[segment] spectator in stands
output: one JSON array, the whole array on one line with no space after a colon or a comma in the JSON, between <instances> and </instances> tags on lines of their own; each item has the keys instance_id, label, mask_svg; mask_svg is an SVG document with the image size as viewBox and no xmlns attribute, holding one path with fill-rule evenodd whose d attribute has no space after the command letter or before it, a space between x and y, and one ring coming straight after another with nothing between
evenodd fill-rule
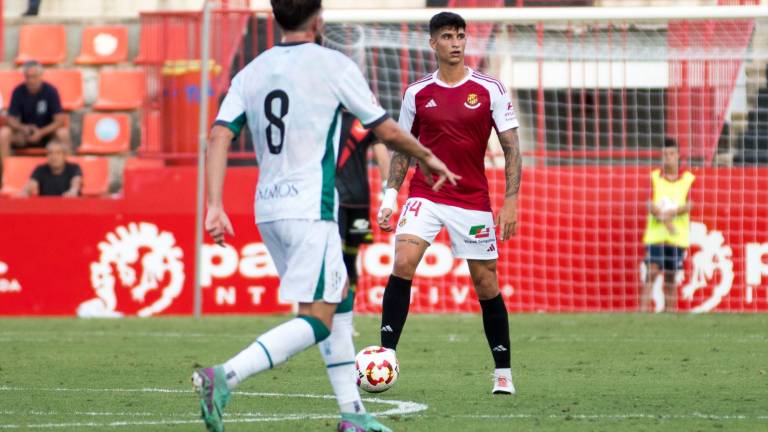
<instances>
[{"instance_id":1,"label":"spectator in stands","mask_svg":"<svg viewBox=\"0 0 768 432\"><path fill-rule=\"evenodd\" d=\"M22 196L53 196L76 197L80 195L82 184L83 175L79 164L67 162L68 148L60 141L54 138L46 145L47 162L36 167L28 183L22 192Z\"/></svg>"},{"instance_id":2,"label":"spectator in stands","mask_svg":"<svg viewBox=\"0 0 768 432\"><path fill-rule=\"evenodd\" d=\"M55 136L68 150L70 145L69 131L66 125L66 115L62 110L59 94L56 88L42 79L43 67L36 61L27 61L23 66L25 82L15 88L8 106L8 114L5 125L0 130L0 178L2 178L2 159L10 155L12 147L17 148L43 147Z\"/></svg>"},{"instance_id":3,"label":"spectator in stands","mask_svg":"<svg viewBox=\"0 0 768 432\"><path fill-rule=\"evenodd\" d=\"M26 11L24 12L23 16L37 16L38 14L39 8L42 0L28 0L28 7Z\"/></svg>"},{"instance_id":4,"label":"spectator in stands","mask_svg":"<svg viewBox=\"0 0 768 432\"><path fill-rule=\"evenodd\" d=\"M695 179L694 174L686 170L681 173L679 167L679 151L675 140L666 138L662 152L662 168L653 170L651 174L652 196L648 204L649 212L643 241L646 246L647 277L641 291L640 304L641 311L650 311L650 303L653 286L658 276L663 274L665 310L674 312L677 308L677 290L675 278L677 272L682 269L683 260L689 244L689 216L692 206L689 196L690 189Z\"/></svg>"}]
</instances>

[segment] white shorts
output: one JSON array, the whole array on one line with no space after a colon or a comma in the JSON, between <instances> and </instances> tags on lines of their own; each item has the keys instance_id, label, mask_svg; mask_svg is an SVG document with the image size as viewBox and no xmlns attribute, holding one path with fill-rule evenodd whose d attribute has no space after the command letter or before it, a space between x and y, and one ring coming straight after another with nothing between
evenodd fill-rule
<instances>
[{"instance_id":1,"label":"white shorts","mask_svg":"<svg viewBox=\"0 0 768 432\"><path fill-rule=\"evenodd\" d=\"M494 221L492 212L463 209L459 207L441 204L422 198L409 198L402 209L396 231L396 235L405 234L415 235L431 244L444 225L447 229L451 242L452 252L456 258L479 260L492 260L498 258Z\"/></svg>"},{"instance_id":2,"label":"white shorts","mask_svg":"<svg viewBox=\"0 0 768 432\"><path fill-rule=\"evenodd\" d=\"M338 226L335 221L292 219L267 222L257 224L263 240L271 256L280 277L279 297L281 301L289 302L310 303L320 300L330 303L340 303L347 277L342 255L342 249Z\"/></svg>"}]
</instances>

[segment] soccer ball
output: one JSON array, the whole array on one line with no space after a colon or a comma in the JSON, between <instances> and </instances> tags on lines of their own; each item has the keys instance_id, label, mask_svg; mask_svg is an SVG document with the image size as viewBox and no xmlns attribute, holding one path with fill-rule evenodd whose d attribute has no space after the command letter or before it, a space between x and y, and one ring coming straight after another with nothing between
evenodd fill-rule
<instances>
[{"instance_id":1,"label":"soccer ball","mask_svg":"<svg viewBox=\"0 0 768 432\"><path fill-rule=\"evenodd\" d=\"M368 346L360 351L356 356L357 384L359 388L371 393L379 393L387 390L392 387L399 377L399 364L394 351L380 346Z\"/></svg>"}]
</instances>

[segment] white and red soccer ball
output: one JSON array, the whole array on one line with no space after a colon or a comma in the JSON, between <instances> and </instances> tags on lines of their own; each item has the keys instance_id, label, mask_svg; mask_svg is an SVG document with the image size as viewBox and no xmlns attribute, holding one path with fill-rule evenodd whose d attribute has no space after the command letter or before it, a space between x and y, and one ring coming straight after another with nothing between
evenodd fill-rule
<instances>
[{"instance_id":1,"label":"white and red soccer ball","mask_svg":"<svg viewBox=\"0 0 768 432\"><path fill-rule=\"evenodd\" d=\"M380 346L368 346L360 351L356 356L357 384L359 388L371 393L379 393L387 390L392 387L399 377L399 364L394 351Z\"/></svg>"}]
</instances>

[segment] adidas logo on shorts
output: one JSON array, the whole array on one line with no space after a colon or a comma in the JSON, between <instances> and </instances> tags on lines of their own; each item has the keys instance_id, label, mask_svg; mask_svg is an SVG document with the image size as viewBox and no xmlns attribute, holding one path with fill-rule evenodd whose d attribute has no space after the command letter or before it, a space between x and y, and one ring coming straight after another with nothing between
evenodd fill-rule
<instances>
[{"instance_id":1,"label":"adidas logo on shorts","mask_svg":"<svg viewBox=\"0 0 768 432\"><path fill-rule=\"evenodd\" d=\"M489 252L497 251L496 250L496 248L494 244L491 244L486 251Z\"/></svg>"}]
</instances>

